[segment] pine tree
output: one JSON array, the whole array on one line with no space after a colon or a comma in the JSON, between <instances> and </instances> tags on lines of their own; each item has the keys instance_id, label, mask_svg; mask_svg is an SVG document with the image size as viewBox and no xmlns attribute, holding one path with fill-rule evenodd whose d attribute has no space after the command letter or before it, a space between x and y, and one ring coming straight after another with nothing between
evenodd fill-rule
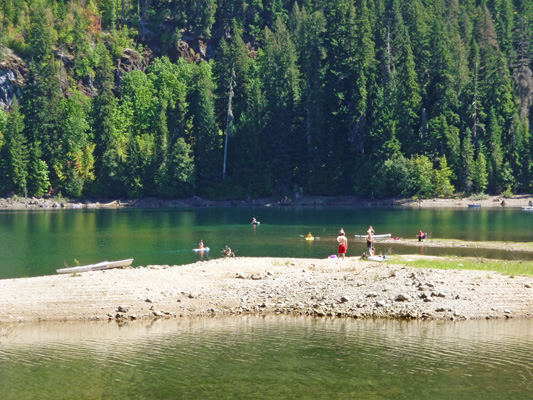
<instances>
[{"instance_id":1,"label":"pine tree","mask_svg":"<svg viewBox=\"0 0 533 400\"><path fill-rule=\"evenodd\" d=\"M41 159L41 143L37 140L30 144L29 149L28 176L27 190L29 196L41 196L48 192L50 188L49 171L46 162Z\"/></svg>"},{"instance_id":2,"label":"pine tree","mask_svg":"<svg viewBox=\"0 0 533 400\"><path fill-rule=\"evenodd\" d=\"M477 193L483 193L487 190L488 180L487 165L484 153L480 151L477 159L474 164L473 175L473 190Z\"/></svg>"},{"instance_id":3,"label":"pine tree","mask_svg":"<svg viewBox=\"0 0 533 400\"><path fill-rule=\"evenodd\" d=\"M300 155L305 153L305 138L299 118L300 86L300 78L296 63L297 59L295 48L285 24L279 18L274 25L274 32L265 27L264 38L264 52L261 62L261 78L264 90L265 111L265 128L266 142L265 155L270 169L275 180L274 185L276 190L281 193L292 190L294 184L301 184L295 181L294 171L301 166Z\"/></svg>"},{"instance_id":4,"label":"pine tree","mask_svg":"<svg viewBox=\"0 0 533 400\"><path fill-rule=\"evenodd\" d=\"M190 110L192 123L192 127L191 131L194 142L194 157L196 165L196 181L199 192L208 193L210 188L220 181L222 176L222 140L220 132L216 122L214 104L214 89L211 66L203 61L198 67L195 78L196 82L195 88L191 93Z\"/></svg>"},{"instance_id":5,"label":"pine tree","mask_svg":"<svg viewBox=\"0 0 533 400\"><path fill-rule=\"evenodd\" d=\"M320 161L323 149L318 145L321 132L324 128L324 116L323 112L324 106L322 96L322 71L321 66L324 55L323 37L325 26L325 21L322 11L308 13L305 7L300 10L296 1L291 16L291 32L298 54L298 62L303 85L302 96L302 105L305 115L305 130L307 146L306 157L302 165L306 167L301 170L306 172L301 179L306 182L309 189L317 190L321 182L314 172L321 169Z\"/></svg>"},{"instance_id":6,"label":"pine tree","mask_svg":"<svg viewBox=\"0 0 533 400\"><path fill-rule=\"evenodd\" d=\"M440 168L434 171L434 180L435 196L440 197L448 197L454 194L455 189L451 182L453 176L453 172L448 166L446 156L442 156L440 160Z\"/></svg>"},{"instance_id":7,"label":"pine tree","mask_svg":"<svg viewBox=\"0 0 533 400\"><path fill-rule=\"evenodd\" d=\"M322 134L316 137L316 148L320 153L317 160L318 168L315 168L315 183L317 192L338 193L345 193L352 188L352 162L355 158L353 152L360 144L359 132L363 132L360 128L361 119L364 115L364 98L365 92L361 93L357 84L365 81L364 70L358 71L358 67L363 67L357 62L363 60L358 52L357 45L363 38L358 38L356 22L356 14L353 1L345 0L335 0L324 4L324 14L326 21L324 36L325 57L323 62L324 84L323 96L324 108L324 121ZM366 84L360 88L366 90Z\"/></svg>"},{"instance_id":8,"label":"pine tree","mask_svg":"<svg viewBox=\"0 0 533 400\"><path fill-rule=\"evenodd\" d=\"M420 119L421 96L415 66L415 60L409 35L403 20L398 0L393 0L390 17L391 31L391 41L392 63L391 79L394 84L391 93L395 102L394 107L395 118L398 120L398 139L402 145L404 152L409 155L417 153L420 149L420 139L418 136L418 122Z\"/></svg>"},{"instance_id":9,"label":"pine tree","mask_svg":"<svg viewBox=\"0 0 533 400\"><path fill-rule=\"evenodd\" d=\"M28 152L27 144L23 132L24 129L23 116L20 112L18 103L15 101L7 121L4 137L4 143L0 150L0 192L3 196L9 193L26 196L27 192L27 174Z\"/></svg>"},{"instance_id":10,"label":"pine tree","mask_svg":"<svg viewBox=\"0 0 533 400\"><path fill-rule=\"evenodd\" d=\"M99 62L97 66L95 78L95 87L97 91L97 96L93 99L91 114L95 148L94 152L95 162L95 173L96 179L100 187L102 186L102 177L109 174L107 171L111 170L104 162L104 155L113 144L114 134L114 110L116 102L113 92L113 80L112 63L109 52L105 46L101 45L94 50L98 55ZM99 194L103 194L100 189L96 189Z\"/></svg>"},{"instance_id":11,"label":"pine tree","mask_svg":"<svg viewBox=\"0 0 533 400\"><path fill-rule=\"evenodd\" d=\"M495 110L491 109L490 114L489 135L488 133L487 149L488 161L487 165L488 179L488 189L494 193L500 193L503 189L504 184L503 177L504 174L502 170L503 164L502 143L501 141L502 131L496 116Z\"/></svg>"},{"instance_id":12,"label":"pine tree","mask_svg":"<svg viewBox=\"0 0 533 400\"><path fill-rule=\"evenodd\" d=\"M461 152L462 156L461 165L458 172L458 180L460 188L461 189L468 193L473 190L473 181L475 172L474 157L474 146L473 148L471 137L469 132L467 132L462 141L461 146Z\"/></svg>"}]
</instances>

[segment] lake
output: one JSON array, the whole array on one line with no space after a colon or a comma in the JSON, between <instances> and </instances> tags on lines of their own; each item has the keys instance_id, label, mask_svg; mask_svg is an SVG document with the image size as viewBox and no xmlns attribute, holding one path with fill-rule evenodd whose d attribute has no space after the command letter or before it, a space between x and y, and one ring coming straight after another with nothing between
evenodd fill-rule
<instances>
[{"instance_id":1,"label":"lake","mask_svg":"<svg viewBox=\"0 0 533 400\"><path fill-rule=\"evenodd\" d=\"M288 257L325 258L337 251L336 237L339 229L343 227L349 239L348 256L359 256L365 249L364 241L356 242L353 235L365 233L371 224L378 233L391 233L393 237L414 238L420 229L429 233L431 238L452 238L473 241L508 241L527 242L533 240L533 214L516 209L434 209L372 208L354 209L346 207L259 207L208 207L188 209L50 210L38 211L0 211L0 279L54 274L58 268L131 258L135 258L133 266L160 265L179 265L209 258L219 258L224 247L228 244L238 256L255 257ZM520 254L497 250L420 248L396 245L390 240L377 243L377 252L389 253L445 255L478 256L497 258L531 258L531 254ZM204 255L192 251L201 239L212 250ZM309 232L320 239L307 241L303 238ZM254 216L262 223L256 226L249 223Z\"/></svg>"},{"instance_id":2,"label":"lake","mask_svg":"<svg viewBox=\"0 0 533 400\"><path fill-rule=\"evenodd\" d=\"M533 392L533 320L449 321L405 321L340 319L280 316L236 316L227 317L156 320L152 321L18 324L0 324L0 396L1 400L40 399L430 399L530 399ZM287 208L229 208L6 211L0 212L0 276L6 278L54 274L56 268L133 257L134 265L165 264L173 265L197 262L202 256L191 251L201 238L212 250L204 258L217 258L225 245L231 246L239 256L325 257L337 251L336 238L339 228L344 228L350 240L348 256L357 256L364 250L365 244L354 240L352 235L364 233L370 224L379 233L390 233L394 236L414 238L420 228L435 237L482 241L531 241L533 214L514 210ZM428 248L425 252L506 258L526 256L503 251ZM378 251L397 253L419 253L420 249L387 243L378 243ZM309 232L321 239L310 242L302 238ZM257 226L249 224L254 216L262 223Z\"/></svg>"},{"instance_id":3,"label":"lake","mask_svg":"<svg viewBox=\"0 0 533 400\"><path fill-rule=\"evenodd\" d=\"M226 318L176 319L125 323L44 323L27 326L17 326L8 334L0 335L0 395L3 400L38 399L274 399L515 399L530 399L533 392L533 320L443 322L338 319L277 316L243 316Z\"/></svg>"}]
</instances>

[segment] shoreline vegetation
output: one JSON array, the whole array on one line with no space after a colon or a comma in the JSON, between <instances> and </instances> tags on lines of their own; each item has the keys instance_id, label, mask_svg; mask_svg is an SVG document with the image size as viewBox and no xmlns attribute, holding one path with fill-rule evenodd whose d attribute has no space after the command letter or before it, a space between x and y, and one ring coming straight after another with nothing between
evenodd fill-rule
<instances>
[{"instance_id":1,"label":"shoreline vegetation","mask_svg":"<svg viewBox=\"0 0 533 400\"><path fill-rule=\"evenodd\" d=\"M289 207L337 206L342 207L346 206L363 208L382 207L431 208L466 208L470 204L478 204L482 208L519 208L527 206L533 199L533 194L523 194L510 197L496 196L441 198L424 199L406 198L371 198L360 196L315 196L299 195L292 198L286 197L271 197L258 199L240 200L214 200L206 199L195 196L183 199L141 198L137 199L70 199L59 197L42 198L32 197L28 198L18 197L0 198L0 210L5 209L17 210L22 209L66 209L79 208L102 209L135 208L166 208L199 207L268 207L278 206Z\"/></svg>"},{"instance_id":2,"label":"shoreline vegetation","mask_svg":"<svg viewBox=\"0 0 533 400\"><path fill-rule=\"evenodd\" d=\"M158 265L71 274L0 280L0 327L26 322L97 321L123 322L164 318L258 315L282 315L365 319L376 318L415 320L454 320L533 318L533 262L411 255L394 255L386 262L373 262L350 256L344 260L277 258L224 258L178 266Z\"/></svg>"}]
</instances>

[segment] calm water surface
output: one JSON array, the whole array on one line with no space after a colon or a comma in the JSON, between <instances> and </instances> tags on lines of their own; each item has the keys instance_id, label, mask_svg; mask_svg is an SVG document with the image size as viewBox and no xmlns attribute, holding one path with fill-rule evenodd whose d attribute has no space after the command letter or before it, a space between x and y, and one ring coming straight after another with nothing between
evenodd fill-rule
<instances>
[{"instance_id":1,"label":"calm water surface","mask_svg":"<svg viewBox=\"0 0 533 400\"><path fill-rule=\"evenodd\" d=\"M157 321L150 323L139 321L122 326L104 323L17 325L12 332L0 335L0 395L3 400L37 399L422 399L532 399L533 388L533 320L443 322L367 321L348 319L320 319L299 317L269 316Z\"/></svg>"},{"instance_id":2,"label":"calm water surface","mask_svg":"<svg viewBox=\"0 0 533 400\"><path fill-rule=\"evenodd\" d=\"M452 238L476 241L533 241L533 214L511 209L381 209L261 207L257 208L226 208L101 210L0 211L0 278L8 278L54 274L57 268L130 258L134 258L134 266L157 264L179 265L204 259L221 257L221 252L226 244L237 252L237 256L264 256L324 258L337 251L335 238L340 227L344 228L350 240L348 256L357 256L365 250L365 243L353 240L353 234L364 234L369 225L373 225L377 233L391 233L393 237L414 238L420 228L435 238ZM404 253L447 254L501 258L528 258L532 255L487 250L425 248L398 246L390 240L377 244L377 252ZM201 238L212 250L203 256L192 251ZM301 237L309 232L321 239L310 242ZM254 215L262 223L258 226L249 224Z\"/></svg>"}]
</instances>

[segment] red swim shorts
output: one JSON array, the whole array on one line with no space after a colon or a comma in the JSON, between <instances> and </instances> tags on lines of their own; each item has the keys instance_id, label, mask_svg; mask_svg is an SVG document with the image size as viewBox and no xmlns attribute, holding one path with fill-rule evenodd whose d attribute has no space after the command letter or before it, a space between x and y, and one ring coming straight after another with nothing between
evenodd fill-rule
<instances>
[{"instance_id":1,"label":"red swim shorts","mask_svg":"<svg viewBox=\"0 0 533 400\"><path fill-rule=\"evenodd\" d=\"M342 254L346 253L347 249L347 246L343 244L342 244L340 245L339 246L338 253L341 254Z\"/></svg>"}]
</instances>

